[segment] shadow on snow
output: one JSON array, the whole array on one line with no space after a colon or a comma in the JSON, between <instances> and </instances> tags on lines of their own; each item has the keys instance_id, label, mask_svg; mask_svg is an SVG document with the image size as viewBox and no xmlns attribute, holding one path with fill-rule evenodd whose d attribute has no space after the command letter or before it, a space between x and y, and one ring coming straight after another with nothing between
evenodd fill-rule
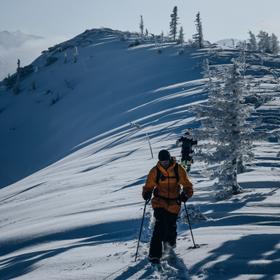
<instances>
[{"instance_id":1,"label":"shadow on snow","mask_svg":"<svg viewBox=\"0 0 280 280\"><path fill-rule=\"evenodd\" d=\"M70 240L69 241L83 238L83 240L61 247L53 249L20 254L9 258L3 258L0 262L1 269L0 272L0 280L7 280L26 274L34 269L34 265L40 261L50 258L63 253L69 250L85 246L95 246L101 244L113 242L121 242L136 239L137 231L140 224L140 219L133 219L135 220L120 221L82 227L66 230L61 232L53 233L38 237L23 240L1 241L0 246L0 257L10 253L36 245L42 245L50 242Z\"/></svg>"},{"instance_id":2,"label":"shadow on snow","mask_svg":"<svg viewBox=\"0 0 280 280\"><path fill-rule=\"evenodd\" d=\"M191 269L191 274L203 275L203 279L225 279L225 280L234 278L243 275L251 275L249 274L259 275L259 279L265 280L266 279L271 279L272 275L280 274L280 263L279 238L279 234L253 234L239 238L241 239L228 241L224 243L219 247L211 251L209 256L196 264Z\"/></svg>"}]
</instances>

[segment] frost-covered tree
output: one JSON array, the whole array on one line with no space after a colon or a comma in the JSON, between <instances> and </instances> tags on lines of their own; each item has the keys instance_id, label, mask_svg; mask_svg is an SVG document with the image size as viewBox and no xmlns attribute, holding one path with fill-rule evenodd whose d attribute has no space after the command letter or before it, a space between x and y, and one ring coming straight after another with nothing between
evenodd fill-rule
<instances>
[{"instance_id":1,"label":"frost-covered tree","mask_svg":"<svg viewBox=\"0 0 280 280\"><path fill-rule=\"evenodd\" d=\"M158 54L161 54L162 53L164 38L164 36L163 31L160 35L154 36L154 38L155 48Z\"/></svg>"},{"instance_id":2,"label":"frost-covered tree","mask_svg":"<svg viewBox=\"0 0 280 280\"><path fill-rule=\"evenodd\" d=\"M252 112L252 108L244 103L244 98L247 93L244 79L242 72L245 67L242 62L236 60L225 69L211 71L208 63L205 64L205 72L208 79L207 89L209 96L207 102L198 106L196 109L198 118L201 123L201 128L197 131L196 136L199 140L199 144L197 154L198 159L205 161L208 164L213 176L218 178L216 185L217 189L222 191L216 196L220 198L219 194L236 194L242 191L237 181L237 175L238 161L249 161L253 158L252 143L254 132L253 127L248 119Z\"/></svg>"},{"instance_id":3,"label":"frost-covered tree","mask_svg":"<svg viewBox=\"0 0 280 280\"><path fill-rule=\"evenodd\" d=\"M160 40L161 50L165 41L164 34L163 30L160 35Z\"/></svg>"},{"instance_id":4,"label":"frost-covered tree","mask_svg":"<svg viewBox=\"0 0 280 280\"><path fill-rule=\"evenodd\" d=\"M74 59L74 63L76 63L78 59L79 53L78 48L76 45L74 49L74 55L73 53Z\"/></svg>"},{"instance_id":5,"label":"frost-covered tree","mask_svg":"<svg viewBox=\"0 0 280 280\"><path fill-rule=\"evenodd\" d=\"M148 37L149 33L147 27L145 31L145 36Z\"/></svg>"},{"instance_id":6,"label":"frost-covered tree","mask_svg":"<svg viewBox=\"0 0 280 280\"><path fill-rule=\"evenodd\" d=\"M20 81L21 69L20 64L21 62L19 58L17 61L16 79L16 82L14 86L13 91L16 95L17 94L20 92Z\"/></svg>"},{"instance_id":7,"label":"frost-covered tree","mask_svg":"<svg viewBox=\"0 0 280 280\"><path fill-rule=\"evenodd\" d=\"M164 32L162 31L160 35L161 39L162 44L164 41Z\"/></svg>"},{"instance_id":8,"label":"frost-covered tree","mask_svg":"<svg viewBox=\"0 0 280 280\"><path fill-rule=\"evenodd\" d=\"M173 9L173 11L171 15L169 16L171 16L170 27L170 35L173 41L176 41L177 32L178 18L179 20L178 14L178 10L176 5Z\"/></svg>"},{"instance_id":9,"label":"frost-covered tree","mask_svg":"<svg viewBox=\"0 0 280 280\"><path fill-rule=\"evenodd\" d=\"M270 45L270 37L268 33L264 31L260 31L258 35L257 36L259 40L258 43L258 50L261 52L265 53L269 53L271 48Z\"/></svg>"},{"instance_id":10,"label":"frost-covered tree","mask_svg":"<svg viewBox=\"0 0 280 280\"><path fill-rule=\"evenodd\" d=\"M271 53L277 55L279 52L279 42L277 37L273 32L272 35L270 37L270 43Z\"/></svg>"},{"instance_id":11,"label":"frost-covered tree","mask_svg":"<svg viewBox=\"0 0 280 280\"><path fill-rule=\"evenodd\" d=\"M195 23L196 25L196 31L198 32L193 35L193 39L195 44L198 48L203 48L203 37L202 24L200 16L200 12L199 11L196 15Z\"/></svg>"},{"instance_id":12,"label":"frost-covered tree","mask_svg":"<svg viewBox=\"0 0 280 280\"><path fill-rule=\"evenodd\" d=\"M140 30L140 34L142 38L144 34L144 26L143 17L141 14L140 19L140 25L139 23Z\"/></svg>"},{"instance_id":13,"label":"frost-covered tree","mask_svg":"<svg viewBox=\"0 0 280 280\"><path fill-rule=\"evenodd\" d=\"M67 63L68 61L68 56L66 50L64 53L64 63Z\"/></svg>"},{"instance_id":14,"label":"frost-covered tree","mask_svg":"<svg viewBox=\"0 0 280 280\"><path fill-rule=\"evenodd\" d=\"M257 51L258 47L256 37L250 30L249 33L249 40L247 45L247 49L250 51Z\"/></svg>"},{"instance_id":15,"label":"frost-covered tree","mask_svg":"<svg viewBox=\"0 0 280 280\"><path fill-rule=\"evenodd\" d=\"M277 55L280 51L279 42L277 37L273 32L270 37L268 33L264 31L260 31L258 35L257 34L258 40L257 42L255 35L250 31L249 32L249 37L250 35L249 41L247 45L247 49L250 51L254 51L257 50L263 53L269 53Z\"/></svg>"},{"instance_id":16,"label":"frost-covered tree","mask_svg":"<svg viewBox=\"0 0 280 280\"><path fill-rule=\"evenodd\" d=\"M179 45L180 43L182 47L183 46L184 40L184 34L183 27L181 26L179 31L179 35L178 39Z\"/></svg>"}]
</instances>

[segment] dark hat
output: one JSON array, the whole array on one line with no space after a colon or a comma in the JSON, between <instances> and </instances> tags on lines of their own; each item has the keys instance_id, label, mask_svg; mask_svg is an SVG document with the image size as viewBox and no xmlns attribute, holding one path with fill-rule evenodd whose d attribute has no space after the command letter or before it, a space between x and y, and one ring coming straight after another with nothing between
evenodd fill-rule
<instances>
[{"instance_id":1,"label":"dark hat","mask_svg":"<svg viewBox=\"0 0 280 280\"><path fill-rule=\"evenodd\" d=\"M159 162L160 161L170 160L171 158L170 153L166 150L161 150L158 155Z\"/></svg>"}]
</instances>

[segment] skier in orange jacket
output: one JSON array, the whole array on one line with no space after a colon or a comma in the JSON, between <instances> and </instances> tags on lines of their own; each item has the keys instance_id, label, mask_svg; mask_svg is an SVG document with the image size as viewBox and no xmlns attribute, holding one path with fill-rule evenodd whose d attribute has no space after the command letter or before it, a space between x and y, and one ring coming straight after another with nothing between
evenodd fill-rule
<instances>
[{"instance_id":1,"label":"skier in orange jacket","mask_svg":"<svg viewBox=\"0 0 280 280\"><path fill-rule=\"evenodd\" d=\"M150 262L155 264L160 263L160 259L162 255L162 244L165 248L176 247L177 229L176 223L179 212L180 212L181 202L186 202L193 194L193 186L187 175L186 171L180 164L176 163L175 158L171 157L170 153L166 150L160 150L158 157L159 161L149 172L142 194L144 200L150 200L153 193L152 206L154 210L154 216L156 220L150 245L149 258Z\"/></svg>"}]
</instances>

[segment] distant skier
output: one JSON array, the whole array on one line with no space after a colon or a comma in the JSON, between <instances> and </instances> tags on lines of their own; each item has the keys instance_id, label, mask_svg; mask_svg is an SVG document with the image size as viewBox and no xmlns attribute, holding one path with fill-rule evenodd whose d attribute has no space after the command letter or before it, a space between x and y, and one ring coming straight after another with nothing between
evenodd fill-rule
<instances>
[{"instance_id":1,"label":"distant skier","mask_svg":"<svg viewBox=\"0 0 280 280\"><path fill-rule=\"evenodd\" d=\"M191 165L193 162L193 158L192 158L194 150L192 149L194 145L197 145L197 140L193 140L193 138L190 132L191 131L186 131L184 135L179 139L175 142L177 146L181 145L182 146L181 151L181 164L185 167L188 172L190 171Z\"/></svg>"},{"instance_id":2,"label":"distant skier","mask_svg":"<svg viewBox=\"0 0 280 280\"><path fill-rule=\"evenodd\" d=\"M158 155L159 162L151 169L148 175L145 186L144 185L142 195L145 201L151 199L153 193L152 206L154 210L155 224L151 240L149 254L149 261L155 265L159 265L163 249L168 251L176 246L177 230L176 221L180 210L181 202L186 202L193 194L193 186L187 175L186 171L180 164L176 163L175 158L171 157L169 152L166 150L161 150Z\"/></svg>"}]
</instances>

